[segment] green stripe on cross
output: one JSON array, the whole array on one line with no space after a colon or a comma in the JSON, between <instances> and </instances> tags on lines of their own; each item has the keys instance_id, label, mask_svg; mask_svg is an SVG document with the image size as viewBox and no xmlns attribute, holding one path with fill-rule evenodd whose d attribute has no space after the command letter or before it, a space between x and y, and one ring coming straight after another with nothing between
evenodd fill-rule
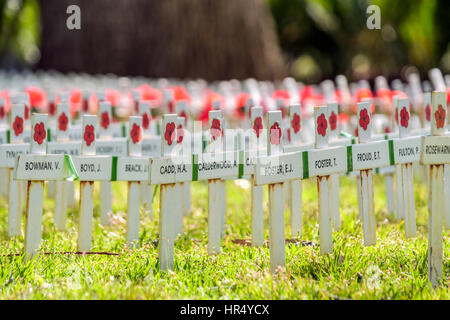
<instances>
[{"instance_id":1,"label":"green stripe on cross","mask_svg":"<svg viewBox=\"0 0 450 320\"><path fill-rule=\"evenodd\" d=\"M303 179L305 179L309 178L309 166L308 155L308 151L303 151L302 154L303 173Z\"/></svg>"},{"instance_id":2,"label":"green stripe on cross","mask_svg":"<svg viewBox=\"0 0 450 320\"><path fill-rule=\"evenodd\" d=\"M239 153L239 161L238 174L238 178L241 179L243 177L244 173L244 154L243 150L240 150Z\"/></svg>"},{"instance_id":3,"label":"green stripe on cross","mask_svg":"<svg viewBox=\"0 0 450 320\"><path fill-rule=\"evenodd\" d=\"M391 139L392 140L388 140L389 148L389 155L390 165L395 165L394 152L393 140Z\"/></svg>"},{"instance_id":4,"label":"green stripe on cross","mask_svg":"<svg viewBox=\"0 0 450 320\"><path fill-rule=\"evenodd\" d=\"M197 181L198 179L198 156L197 154L193 154L192 157L192 181Z\"/></svg>"},{"instance_id":5,"label":"green stripe on cross","mask_svg":"<svg viewBox=\"0 0 450 320\"><path fill-rule=\"evenodd\" d=\"M353 171L353 167L352 154L352 146L350 145L348 146L347 147L347 173Z\"/></svg>"},{"instance_id":6,"label":"green stripe on cross","mask_svg":"<svg viewBox=\"0 0 450 320\"><path fill-rule=\"evenodd\" d=\"M111 175L111 181L116 181L117 179L117 162L118 158L117 156L113 156L112 158Z\"/></svg>"}]
</instances>

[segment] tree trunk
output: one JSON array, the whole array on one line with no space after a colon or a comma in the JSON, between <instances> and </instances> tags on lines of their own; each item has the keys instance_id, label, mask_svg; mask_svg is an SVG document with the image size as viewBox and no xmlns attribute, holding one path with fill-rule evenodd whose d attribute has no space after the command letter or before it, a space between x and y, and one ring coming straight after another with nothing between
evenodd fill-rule
<instances>
[{"instance_id":1,"label":"tree trunk","mask_svg":"<svg viewBox=\"0 0 450 320\"><path fill-rule=\"evenodd\" d=\"M286 71L277 39L273 19L264 0L92 0L40 0L42 20L41 60L36 67L40 69L54 69L63 72L112 73L123 76L136 76L184 78L203 78L207 80L242 79L249 77L266 80L280 79L286 75ZM81 10L81 30L69 30L66 26L66 19L70 16L66 12L67 6L77 4Z\"/></svg>"}]
</instances>

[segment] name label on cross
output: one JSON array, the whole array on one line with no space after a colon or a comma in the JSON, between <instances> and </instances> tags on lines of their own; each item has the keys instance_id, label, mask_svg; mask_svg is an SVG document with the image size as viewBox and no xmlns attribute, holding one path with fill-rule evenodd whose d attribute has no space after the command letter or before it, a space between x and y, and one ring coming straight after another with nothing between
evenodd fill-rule
<instances>
[{"instance_id":1,"label":"name label on cross","mask_svg":"<svg viewBox=\"0 0 450 320\"><path fill-rule=\"evenodd\" d=\"M308 155L308 161L309 177L320 176L324 176L332 174L342 173L347 171L347 149L344 147L335 147L333 148L322 149L324 150L319 149L307 151Z\"/></svg>"},{"instance_id":2,"label":"name label on cross","mask_svg":"<svg viewBox=\"0 0 450 320\"><path fill-rule=\"evenodd\" d=\"M23 154L17 157L16 178L18 180L38 181L63 180L69 175L65 167L65 159L64 155L45 155Z\"/></svg>"},{"instance_id":3,"label":"name label on cross","mask_svg":"<svg viewBox=\"0 0 450 320\"><path fill-rule=\"evenodd\" d=\"M422 136L422 143L421 164L437 164L450 163L450 137L442 136L427 136L429 137Z\"/></svg>"},{"instance_id":4,"label":"name label on cross","mask_svg":"<svg viewBox=\"0 0 450 320\"><path fill-rule=\"evenodd\" d=\"M352 150L352 161L353 171L369 169L386 166L390 165L389 149L389 145L388 141L381 141L377 142L373 142L365 144L357 144L351 146Z\"/></svg>"},{"instance_id":5,"label":"name label on cross","mask_svg":"<svg viewBox=\"0 0 450 320\"><path fill-rule=\"evenodd\" d=\"M108 181L111 179L112 167L112 157L106 156L73 156L72 159L80 181Z\"/></svg>"},{"instance_id":6,"label":"name label on cross","mask_svg":"<svg viewBox=\"0 0 450 320\"><path fill-rule=\"evenodd\" d=\"M193 178L193 168L192 161L191 157L184 157L182 158L157 158L151 159L151 165L150 180L151 184L155 185L160 184L167 184L179 182L191 181Z\"/></svg>"},{"instance_id":7,"label":"name label on cross","mask_svg":"<svg viewBox=\"0 0 450 320\"><path fill-rule=\"evenodd\" d=\"M81 151L81 141L75 141L73 142L48 142L47 145L47 154L61 154L76 155L80 155Z\"/></svg>"},{"instance_id":8,"label":"name label on cross","mask_svg":"<svg viewBox=\"0 0 450 320\"><path fill-rule=\"evenodd\" d=\"M0 167L5 168L14 168L15 166L15 161L16 155L24 154L28 154L30 148L28 143L22 143L20 144L6 144L0 145Z\"/></svg>"},{"instance_id":9,"label":"name label on cross","mask_svg":"<svg viewBox=\"0 0 450 320\"><path fill-rule=\"evenodd\" d=\"M255 170L255 183L259 185L281 183L287 181L299 179L303 178L302 152L297 152L293 153L289 153L265 157L258 158Z\"/></svg>"},{"instance_id":10,"label":"name label on cross","mask_svg":"<svg viewBox=\"0 0 450 320\"><path fill-rule=\"evenodd\" d=\"M422 141L420 136L418 137L414 137L398 139L393 139L394 160L396 164L409 163L415 162L420 160L420 157L422 145Z\"/></svg>"}]
</instances>

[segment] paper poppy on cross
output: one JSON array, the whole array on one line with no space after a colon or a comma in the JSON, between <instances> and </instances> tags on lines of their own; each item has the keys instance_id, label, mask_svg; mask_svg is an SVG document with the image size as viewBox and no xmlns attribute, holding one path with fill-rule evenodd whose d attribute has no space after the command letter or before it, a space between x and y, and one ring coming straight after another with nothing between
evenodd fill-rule
<instances>
[{"instance_id":1,"label":"paper poppy on cross","mask_svg":"<svg viewBox=\"0 0 450 320\"><path fill-rule=\"evenodd\" d=\"M282 134L281 129L279 126L278 122L276 122L271 126L270 131L270 143L278 146L280 143L281 136Z\"/></svg>"},{"instance_id":2,"label":"paper poppy on cross","mask_svg":"<svg viewBox=\"0 0 450 320\"><path fill-rule=\"evenodd\" d=\"M221 123L219 119L214 119L212 120L211 131L211 135L214 141L219 137L222 135Z\"/></svg>"},{"instance_id":3,"label":"paper poppy on cross","mask_svg":"<svg viewBox=\"0 0 450 320\"><path fill-rule=\"evenodd\" d=\"M408 110L407 111L406 107L403 107L401 111L400 112L400 123L402 127L407 128L408 126L409 118L410 118Z\"/></svg>"},{"instance_id":4,"label":"paper poppy on cross","mask_svg":"<svg viewBox=\"0 0 450 320\"><path fill-rule=\"evenodd\" d=\"M58 127L60 131L66 131L67 129L68 122L68 118L66 114L63 111L58 118Z\"/></svg>"},{"instance_id":5,"label":"paper poppy on cross","mask_svg":"<svg viewBox=\"0 0 450 320\"><path fill-rule=\"evenodd\" d=\"M328 127L328 123L326 118L324 114L322 113L317 119L317 130L318 134L324 137L325 137L327 128Z\"/></svg>"},{"instance_id":6,"label":"paper poppy on cross","mask_svg":"<svg viewBox=\"0 0 450 320\"><path fill-rule=\"evenodd\" d=\"M141 141L142 137L141 129L140 126L135 123L133 123L132 130L131 128L130 135L131 139L133 143L134 144L135 144Z\"/></svg>"},{"instance_id":7,"label":"paper poppy on cross","mask_svg":"<svg viewBox=\"0 0 450 320\"><path fill-rule=\"evenodd\" d=\"M370 122L370 117L369 117L367 109L362 109L360 112L360 116L359 123L360 127L364 129L362 130L367 130L367 128Z\"/></svg>"},{"instance_id":8,"label":"paper poppy on cross","mask_svg":"<svg viewBox=\"0 0 450 320\"><path fill-rule=\"evenodd\" d=\"M297 134L300 130L301 129L300 116L296 113L292 116L291 125L293 129L295 134Z\"/></svg>"},{"instance_id":9,"label":"paper poppy on cross","mask_svg":"<svg viewBox=\"0 0 450 320\"><path fill-rule=\"evenodd\" d=\"M438 106L438 110L435 113L436 127L439 128L443 128L445 124L445 120L446 114L444 109L441 104Z\"/></svg>"},{"instance_id":10,"label":"paper poppy on cross","mask_svg":"<svg viewBox=\"0 0 450 320\"><path fill-rule=\"evenodd\" d=\"M177 127L177 142L178 144L182 143L184 136L184 132L183 128L181 124L180 123Z\"/></svg>"},{"instance_id":11,"label":"paper poppy on cross","mask_svg":"<svg viewBox=\"0 0 450 320\"><path fill-rule=\"evenodd\" d=\"M103 112L101 115L101 126L106 130L109 126L110 122L109 113L107 112Z\"/></svg>"},{"instance_id":12,"label":"paper poppy on cross","mask_svg":"<svg viewBox=\"0 0 450 320\"><path fill-rule=\"evenodd\" d=\"M167 123L165 133L165 137L164 137L167 142L167 143L169 146L172 145L173 140L175 137L175 123L173 122L169 122L171 123Z\"/></svg>"},{"instance_id":13,"label":"paper poppy on cross","mask_svg":"<svg viewBox=\"0 0 450 320\"><path fill-rule=\"evenodd\" d=\"M256 117L254 121L253 128L255 132L257 138L259 138L260 134L263 129L262 117Z\"/></svg>"},{"instance_id":14,"label":"paper poppy on cross","mask_svg":"<svg viewBox=\"0 0 450 320\"><path fill-rule=\"evenodd\" d=\"M87 125L85 126L84 135L84 139L87 146L90 146L93 141L95 140L94 127L93 125Z\"/></svg>"},{"instance_id":15,"label":"paper poppy on cross","mask_svg":"<svg viewBox=\"0 0 450 320\"><path fill-rule=\"evenodd\" d=\"M427 104L425 108L425 112L426 120L429 122L431 119L431 108L430 104Z\"/></svg>"},{"instance_id":16,"label":"paper poppy on cross","mask_svg":"<svg viewBox=\"0 0 450 320\"><path fill-rule=\"evenodd\" d=\"M146 130L148 129L149 125L150 122L149 117L147 113L144 113L142 116L142 127Z\"/></svg>"},{"instance_id":17,"label":"paper poppy on cross","mask_svg":"<svg viewBox=\"0 0 450 320\"><path fill-rule=\"evenodd\" d=\"M39 122L41 123L36 123L34 129L34 134L33 138L35 142L36 142L40 145L46 137L46 133L45 126L43 122Z\"/></svg>"},{"instance_id":18,"label":"paper poppy on cross","mask_svg":"<svg viewBox=\"0 0 450 320\"><path fill-rule=\"evenodd\" d=\"M29 119L30 107L27 105L25 105L24 113L24 117L26 120Z\"/></svg>"},{"instance_id":19,"label":"paper poppy on cross","mask_svg":"<svg viewBox=\"0 0 450 320\"><path fill-rule=\"evenodd\" d=\"M335 112L333 111L332 111L329 117L330 128L331 130L335 130L337 126L337 116Z\"/></svg>"},{"instance_id":20,"label":"paper poppy on cross","mask_svg":"<svg viewBox=\"0 0 450 320\"><path fill-rule=\"evenodd\" d=\"M15 136L19 136L23 131L23 118L18 116L16 116L14 121L13 124L13 128Z\"/></svg>"}]
</instances>

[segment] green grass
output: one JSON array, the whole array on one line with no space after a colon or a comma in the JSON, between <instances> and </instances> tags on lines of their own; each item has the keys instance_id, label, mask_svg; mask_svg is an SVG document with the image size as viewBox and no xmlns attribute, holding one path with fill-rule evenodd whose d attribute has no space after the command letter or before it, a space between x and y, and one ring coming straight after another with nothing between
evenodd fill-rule
<instances>
[{"instance_id":1,"label":"green grass","mask_svg":"<svg viewBox=\"0 0 450 320\"><path fill-rule=\"evenodd\" d=\"M141 212L140 249L130 251L125 244L126 213L126 183L118 182L113 184L115 218L112 226L105 227L99 224L99 202L96 196L92 251L112 251L121 255L84 255L42 254L30 261L26 261L23 255L11 255L23 252L23 238L7 239L7 203L0 199L0 299L292 299L449 299L450 267L449 231L444 232L444 248L443 285L434 291L427 281L427 201L425 185L417 180L415 185L418 232L417 238L405 240L403 222L397 222L387 213L383 177L375 175L375 206L377 225L377 245L364 248L362 236L362 226L358 218L355 179L348 177L341 177L341 215L343 220L341 232L334 232L334 252L321 257L318 245L303 245L299 242L286 244L286 270L272 276L269 271L269 251L267 247L255 248L234 244L231 240L251 237L250 190L239 186L233 181L227 181L227 220L226 235L222 242L223 253L215 256L207 255L207 182L192 183L192 215L184 219L184 233L176 240L174 272L159 272L157 240L158 234L159 190L155 197L154 208L155 219L151 219L148 213ZM48 199L44 203L42 252L76 251L78 210L71 209L69 213L67 232L56 232L53 221L54 200ZM310 180L303 183L303 239L318 244L317 194L315 181ZM264 206L265 210L266 240L267 238L267 201ZM286 236L290 238L290 228L287 223ZM290 214L286 211L286 223Z\"/></svg>"}]
</instances>

